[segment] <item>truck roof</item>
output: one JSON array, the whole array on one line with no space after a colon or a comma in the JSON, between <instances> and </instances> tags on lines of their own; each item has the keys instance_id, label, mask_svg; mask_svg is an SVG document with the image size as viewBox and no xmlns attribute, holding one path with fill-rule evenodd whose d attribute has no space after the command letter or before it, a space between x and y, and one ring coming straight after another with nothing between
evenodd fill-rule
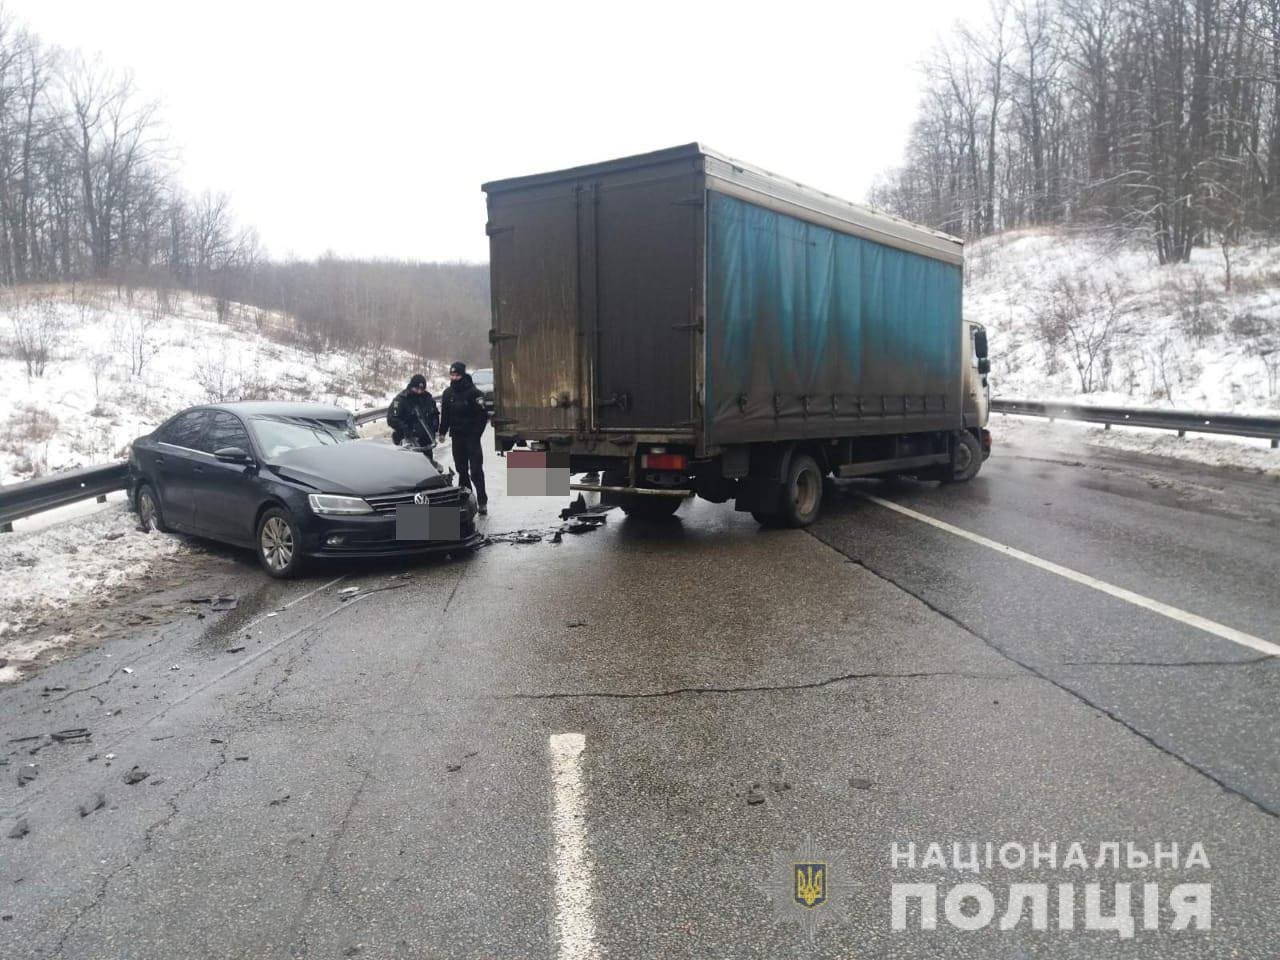
<instances>
[{"instance_id":1,"label":"truck roof","mask_svg":"<svg viewBox=\"0 0 1280 960\"><path fill-rule=\"evenodd\" d=\"M963 261L963 241L956 237L864 205L856 204L725 155L701 143L694 142L651 152L544 173L492 181L482 184L482 191L492 194L575 180L678 161L702 158L709 188L824 226L957 264Z\"/></svg>"}]
</instances>

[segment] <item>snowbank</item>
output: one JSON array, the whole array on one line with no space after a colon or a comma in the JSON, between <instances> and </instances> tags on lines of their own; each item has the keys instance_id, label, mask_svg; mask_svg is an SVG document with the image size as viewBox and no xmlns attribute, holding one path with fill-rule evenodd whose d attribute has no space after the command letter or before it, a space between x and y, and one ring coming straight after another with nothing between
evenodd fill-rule
<instances>
[{"instance_id":1,"label":"snowbank","mask_svg":"<svg viewBox=\"0 0 1280 960\"><path fill-rule=\"evenodd\" d=\"M1175 459L1216 466L1245 470L1280 479L1280 452L1269 449L1269 441L1246 438L1225 438L1191 435L1181 439L1173 432L1141 428L1117 427L1107 431L1102 425L1057 421L1013 415L993 415L989 425L994 438L997 454L1001 448L1050 450L1059 455L1087 454L1087 448L1099 448Z\"/></svg>"},{"instance_id":2,"label":"snowbank","mask_svg":"<svg viewBox=\"0 0 1280 960\"><path fill-rule=\"evenodd\" d=\"M180 537L157 533L143 533L123 502L115 502L88 516L79 517L41 529L0 535L0 657L11 661L28 659L45 646L58 646L57 637L35 644L29 630L46 614L110 592L147 574L158 561L188 552Z\"/></svg>"},{"instance_id":3,"label":"snowbank","mask_svg":"<svg viewBox=\"0 0 1280 960\"><path fill-rule=\"evenodd\" d=\"M1262 414L1280 412L1280 384L1275 383L1280 351L1263 358L1268 346L1280 347L1280 250L1255 241L1230 249L1231 289L1227 290L1227 263L1220 249L1195 249L1190 263L1160 267L1149 249L1093 236L1074 236L1058 231L1027 230L987 238L966 247L965 313L989 328L992 350L992 389L995 396L1122 405L1142 405ZM1051 348L1044 333L1055 316L1077 314L1079 335L1096 346L1089 390L1085 392L1070 341Z\"/></svg>"},{"instance_id":4,"label":"snowbank","mask_svg":"<svg viewBox=\"0 0 1280 960\"><path fill-rule=\"evenodd\" d=\"M414 359L403 351L387 348L358 354L308 350L288 317L237 304L224 304L220 318L216 302L206 297L140 290L128 295L116 292L114 287L23 288L0 302L0 484L71 467L100 463L125 456L128 444L176 411L195 403L241 399L316 400L355 409L385 404L417 368ZM21 349L22 342L48 345L48 358L42 370L29 367L22 354L40 354L40 349ZM444 364L436 363L426 371L439 387L443 382Z\"/></svg>"}]
</instances>

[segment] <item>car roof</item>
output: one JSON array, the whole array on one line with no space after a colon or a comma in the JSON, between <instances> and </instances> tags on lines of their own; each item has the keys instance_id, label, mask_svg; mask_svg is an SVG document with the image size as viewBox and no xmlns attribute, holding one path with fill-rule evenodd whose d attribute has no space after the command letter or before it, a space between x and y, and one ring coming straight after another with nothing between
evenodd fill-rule
<instances>
[{"instance_id":1,"label":"car roof","mask_svg":"<svg viewBox=\"0 0 1280 960\"><path fill-rule=\"evenodd\" d=\"M202 405L200 409L221 410L231 412L243 416L269 416L344 421L351 416L350 412L338 406L316 402L256 401L241 401Z\"/></svg>"}]
</instances>

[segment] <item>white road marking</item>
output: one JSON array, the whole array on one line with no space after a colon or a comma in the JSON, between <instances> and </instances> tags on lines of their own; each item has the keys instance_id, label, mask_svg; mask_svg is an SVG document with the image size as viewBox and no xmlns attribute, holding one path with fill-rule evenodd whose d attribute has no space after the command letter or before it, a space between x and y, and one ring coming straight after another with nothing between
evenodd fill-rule
<instances>
[{"instance_id":1,"label":"white road marking","mask_svg":"<svg viewBox=\"0 0 1280 960\"><path fill-rule=\"evenodd\" d=\"M1280 656L1280 645L1106 582L1018 549L1008 546L901 505L870 494L860 494L868 500L889 509L1054 574L1192 627L1270 656Z\"/></svg>"},{"instance_id":2,"label":"white road marking","mask_svg":"<svg viewBox=\"0 0 1280 960\"><path fill-rule=\"evenodd\" d=\"M602 956L596 944L593 905L593 868L587 845L584 822L586 810L580 760L585 747L585 736L579 732L550 735L549 744L553 793L552 802L552 821L555 843L554 877L556 914L555 918L556 956L561 960L585 960Z\"/></svg>"}]
</instances>

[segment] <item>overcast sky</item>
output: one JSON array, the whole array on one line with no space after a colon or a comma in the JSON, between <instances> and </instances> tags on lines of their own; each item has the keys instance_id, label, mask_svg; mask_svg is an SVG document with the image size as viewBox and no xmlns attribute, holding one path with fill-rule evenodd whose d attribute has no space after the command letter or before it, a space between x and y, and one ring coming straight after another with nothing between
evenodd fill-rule
<instances>
[{"instance_id":1,"label":"overcast sky","mask_svg":"<svg viewBox=\"0 0 1280 960\"><path fill-rule=\"evenodd\" d=\"M180 149L182 179L192 190L226 190L241 221L255 224L272 255L314 256L328 249L344 255L437 260L487 260L482 181L532 173L699 140L723 152L850 199L862 200L876 173L898 162L919 92L918 61L957 18L982 14L986 0L897 0L887 3L668 3L438 3L434 2L233 0L199 4L165 0L4 0L4 6L51 44L101 53L112 66L131 68L141 89L162 103L171 141Z\"/></svg>"}]
</instances>

